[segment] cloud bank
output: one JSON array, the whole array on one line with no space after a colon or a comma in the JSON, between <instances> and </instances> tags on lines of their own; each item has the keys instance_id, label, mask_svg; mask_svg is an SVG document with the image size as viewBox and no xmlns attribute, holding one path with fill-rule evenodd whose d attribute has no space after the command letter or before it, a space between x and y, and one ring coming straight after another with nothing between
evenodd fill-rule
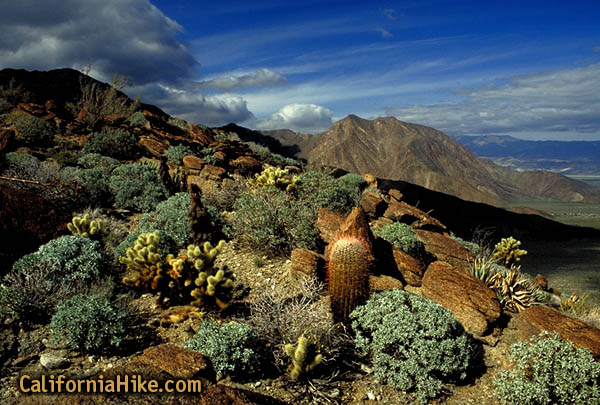
<instances>
[{"instance_id":1,"label":"cloud bank","mask_svg":"<svg viewBox=\"0 0 600 405\"><path fill-rule=\"evenodd\" d=\"M198 64L186 47L176 40L176 35L183 30L180 25L167 17L147 0L64 0L58 1L36 0L24 0L1 9L0 18L0 67L6 67L45 70L65 67L82 68L89 65L100 79L110 80L113 75L127 75L134 83L143 84L158 80L170 81L193 77Z\"/></svg>"},{"instance_id":2,"label":"cloud bank","mask_svg":"<svg viewBox=\"0 0 600 405\"><path fill-rule=\"evenodd\" d=\"M265 130L272 129L291 129L298 132L305 132L312 133L322 131L328 128L333 122L333 115L332 111L325 107L313 104L291 104L283 107L277 112L273 114L267 119L260 121L256 123L256 128Z\"/></svg>"},{"instance_id":3,"label":"cloud bank","mask_svg":"<svg viewBox=\"0 0 600 405\"><path fill-rule=\"evenodd\" d=\"M280 74L265 68L257 69L255 73L236 76L232 76L220 77L196 83L196 87L202 89L209 89L227 91L251 87L260 87L278 85L282 85L287 83L287 79Z\"/></svg>"},{"instance_id":4,"label":"cloud bank","mask_svg":"<svg viewBox=\"0 0 600 405\"><path fill-rule=\"evenodd\" d=\"M386 115L393 115L402 120L428 125L454 135L509 134L526 138L534 138L544 133L546 138L556 137L562 139L596 139L600 134L600 96L600 64L593 64L585 67L532 75L515 77L507 84L503 85L456 92L462 101L454 103L435 104L386 109Z\"/></svg>"}]
</instances>

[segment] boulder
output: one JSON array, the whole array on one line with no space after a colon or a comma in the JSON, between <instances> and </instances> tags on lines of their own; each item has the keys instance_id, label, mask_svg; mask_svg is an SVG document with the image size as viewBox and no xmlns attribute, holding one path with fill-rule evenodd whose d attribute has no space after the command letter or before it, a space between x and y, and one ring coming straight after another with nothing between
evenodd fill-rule
<instances>
[{"instance_id":1,"label":"boulder","mask_svg":"<svg viewBox=\"0 0 600 405\"><path fill-rule=\"evenodd\" d=\"M408 224L417 229L423 229L438 232L442 232L446 230L446 227L439 221L421 210L402 201L399 201L395 199L391 199L386 211L384 212L383 216L392 220Z\"/></svg>"},{"instance_id":2,"label":"boulder","mask_svg":"<svg viewBox=\"0 0 600 405\"><path fill-rule=\"evenodd\" d=\"M361 175L369 185L369 186L376 187L377 187L377 178L373 175L369 173L363 173Z\"/></svg>"},{"instance_id":3,"label":"boulder","mask_svg":"<svg viewBox=\"0 0 600 405\"><path fill-rule=\"evenodd\" d=\"M200 173L200 176L208 180L218 181L219 180L226 176L227 173L225 169L220 167L208 164L206 164Z\"/></svg>"},{"instance_id":4,"label":"boulder","mask_svg":"<svg viewBox=\"0 0 600 405\"><path fill-rule=\"evenodd\" d=\"M368 218L373 219L381 216L385 210L387 205L385 201L381 195L374 193L368 192L363 195L360 204Z\"/></svg>"},{"instance_id":5,"label":"boulder","mask_svg":"<svg viewBox=\"0 0 600 405\"><path fill-rule=\"evenodd\" d=\"M262 167L259 161L253 157L249 156L241 156L229 162L230 166L239 174L244 175L249 175L260 172Z\"/></svg>"},{"instance_id":6,"label":"boulder","mask_svg":"<svg viewBox=\"0 0 600 405\"><path fill-rule=\"evenodd\" d=\"M449 236L421 229L414 230L415 231L420 240L425 244L426 250L436 256L438 260L446 262L457 268L462 270L468 274L469 272L469 261L474 259L473 255L465 246L449 237Z\"/></svg>"},{"instance_id":7,"label":"boulder","mask_svg":"<svg viewBox=\"0 0 600 405\"><path fill-rule=\"evenodd\" d=\"M10 128L0 128L0 151L1 151L8 147L9 144L15 139L16 135L15 130Z\"/></svg>"},{"instance_id":8,"label":"boulder","mask_svg":"<svg viewBox=\"0 0 600 405\"><path fill-rule=\"evenodd\" d=\"M183 161L184 168L185 167L189 169L201 170L204 164L204 161L200 158L196 156L190 155L188 155L183 157L182 161Z\"/></svg>"},{"instance_id":9,"label":"boulder","mask_svg":"<svg viewBox=\"0 0 600 405\"><path fill-rule=\"evenodd\" d=\"M553 308L546 306L532 306L515 315L516 325L520 338L524 340L544 330L551 332L557 332L562 339L569 340L579 346L590 350L596 360L600 359L600 329L591 326L575 318L568 316L561 312Z\"/></svg>"},{"instance_id":10,"label":"boulder","mask_svg":"<svg viewBox=\"0 0 600 405\"><path fill-rule=\"evenodd\" d=\"M421 261L411 256L398 248L393 248L393 257L398 270L407 284L418 287L422 285L422 279L425 272L425 267Z\"/></svg>"},{"instance_id":11,"label":"boulder","mask_svg":"<svg viewBox=\"0 0 600 405\"><path fill-rule=\"evenodd\" d=\"M371 293L379 291L383 291L395 289L403 289L404 285L401 281L396 278L390 276L384 275L377 276L373 275L369 279L370 289Z\"/></svg>"},{"instance_id":12,"label":"boulder","mask_svg":"<svg viewBox=\"0 0 600 405\"><path fill-rule=\"evenodd\" d=\"M70 363L66 355L66 351L52 351L46 352L41 354L39 360L41 365L45 368L49 370L61 369L67 367Z\"/></svg>"},{"instance_id":13,"label":"boulder","mask_svg":"<svg viewBox=\"0 0 600 405\"><path fill-rule=\"evenodd\" d=\"M326 208L321 208L318 212L316 226L320 234L322 240L326 243L330 243L334 238L339 228L345 219L343 215L332 211Z\"/></svg>"},{"instance_id":14,"label":"boulder","mask_svg":"<svg viewBox=\"0 0 600 405\"><path fill-rule=\"evenodd\" d=\"M324 278L325 260L323 256L319 254L309 250L301 248L297 248L291 251L291 269L294 271L300 272L310 276L315 276L321 279Z\"/></svg>"},{"instance_id":15,"label":"boulder","mask_svg":"<svg viewBox=\"0 0 600 405\"><path fill-rule=\"evenodd\" d=\"M395 189L391 189L388 191L388 195L392 198L398 202L402 201L403 195L399 190Z\"/></svg>"},{"instance_id":16,"label":"boulder","mask_svg":"<svg viewBox=\"0 0 600 405\"><path fill-rule=\"evenodd\" d=\"M449 309L465 328L466 331L477 337L483 336L490 330L490 326L497 321L501 314L500 304L494 292L481 281L469 275L455 269L452 265L437 260L429 265L422 280L422 286L421 291L422 295Z\"/></svg>"}]
</instances>

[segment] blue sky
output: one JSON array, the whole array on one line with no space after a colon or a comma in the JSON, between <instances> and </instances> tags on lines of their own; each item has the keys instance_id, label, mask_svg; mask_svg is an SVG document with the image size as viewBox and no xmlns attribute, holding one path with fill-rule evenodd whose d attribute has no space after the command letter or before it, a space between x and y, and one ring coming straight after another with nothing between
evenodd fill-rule
<instances>
[{"instance_id":1,"label":"blue sky","mask_svg":"<svg viewBox=\"0 0 600 405\"><path fill-rule=\"evenodd\" d=\"M0 20L0 67L44 69L91 66L91 75L108 82L115 73L129 76L135 85L126 91L189 121L216 126L231 122L257 129L289 128L302 132L319 132L350 113L367 118L394 116L401 120L431 126L452 135L505 134L527 139L600 140L600 1L440 1L225 1L220 4L187 0L62 0L26 0L5 5Z\"/></svg>"}]
</instances>

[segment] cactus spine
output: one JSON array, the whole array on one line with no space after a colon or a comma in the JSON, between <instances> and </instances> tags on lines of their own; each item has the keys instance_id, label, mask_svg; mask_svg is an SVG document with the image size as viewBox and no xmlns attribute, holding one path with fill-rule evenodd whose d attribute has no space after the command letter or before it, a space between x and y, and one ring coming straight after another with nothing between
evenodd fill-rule
<instances>
[{"instance_id":1,"label":"cactus spine","mask_svg":"<svg viewBox=\"0 0 600 405\"><path fill-rule=\"evenodd\" d=\"M334 242L329 251L328 266L328 292L331 297L331 307L335 322L346 322L351 312L359 305L363 304L369 298L369 269L372 258L367 245L358 238L351 236L341 236Z\"/></svg>"},{"instance_id":2,"label":"cactus spine","mask_svg":"<svg viewBox=\"0 0 600 405\"><path fill-rule=\"evenodd\" d=\"M295 349L293 344L289 344L285 345L285 352L292 359L292 363L289 368L290 376L293 380L297 380L301 375L309 372L322 362L323 358L322 354L316 354L309 363L307 363L308 357L308 339L303 336L299 336L296 348Z\"/></svg>"}]
</instances>

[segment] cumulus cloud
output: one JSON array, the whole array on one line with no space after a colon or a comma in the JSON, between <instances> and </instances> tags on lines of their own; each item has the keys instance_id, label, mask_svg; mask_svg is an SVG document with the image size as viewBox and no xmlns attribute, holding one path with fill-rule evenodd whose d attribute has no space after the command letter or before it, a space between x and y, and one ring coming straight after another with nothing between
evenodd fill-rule
<instances>
[{"instance_id":1,"label":"cumulus cloud","mask_svg":"<svg viewBox=\"0 0 600 405\"><path fill-rule=\"evenodd\" d=\"M383 10L382 11L382 12L387 18L391 20L395 20L397 19L395 10L391 8L387 8Z\"/></svg>"},{"instance_id":2,"label":"cumulus cloud","mask_svg":"<svg viewBox=\"0 0 600 405\"><path fill-rule=\"evenodd\" d=\"M127 90L130 95L144 93L144 101L149 100L160 107L169 114L179 117L191 122L212 126L221 126L230 123L241 123L254 120L254 115L248 110L247 103L242 97L224 94L224 95L207 96L178 87L154 83L143 86L138 86Z\"/></svg>"},{"instance_id":3,"label":"cumulus cloud","mask_svg":"<svg viewBox=\"0 0 600 405\"><path fill-rule=\"evenodd\" d=\"M2 9L0 16L0 69L5 67L45 70L64 67L82 68L91 65L98 79L109 80L114 75L127 75L133 82L141 84L159 80L170 81L192 77L198 64L186 47L175 38L183 27L167 17L147 0L63 0L59 1L37 0L22 0Z\"/></svg>"},{"instance_id":4,"label":"cumulus cloud","mask_svg":"<svg viewBox=\"0 0 600 405\"><path fill-rule=\"evenodd\" d=\"M457 92L463 101L455 103L448 103L387 109L386 113L402 120L428 125L454 135L509 134L525 137L566 138L570 136L578 139L597 138L600 134L600 97L600 64L593 64L586 67L525 76L514 77L508 84Z\"/></svg>"},{"instance_id":5,"label":"cumulus cloud","mask_svg":"<svg viewBox=\"0 0 600 405\"><path fill-rule=\"evenodd\" d=\"M261 129L290 129L300 132L317 132L327 129L333 122L333 115L332 111L325 107L313 104L291 104L283 107L277 112L273 114L267 119L260 121L256 123L256 128Z\"/></svg>"},{"instance_id":6,"label":"cumulus cloud","mask_svg":"<svg viewBox=\"0 0 600 405\"><path fill-rule=\"evenodd\" d=\"M208 80L197 82L195 86L196 88L226 91L250 87L260 87L276 85L281 85L287 83L287 79L280 74L269 69L263 68L261 69L257 69L254 73L236 76L232 76L220 77Z\"/></svg>"}]
</instances>

